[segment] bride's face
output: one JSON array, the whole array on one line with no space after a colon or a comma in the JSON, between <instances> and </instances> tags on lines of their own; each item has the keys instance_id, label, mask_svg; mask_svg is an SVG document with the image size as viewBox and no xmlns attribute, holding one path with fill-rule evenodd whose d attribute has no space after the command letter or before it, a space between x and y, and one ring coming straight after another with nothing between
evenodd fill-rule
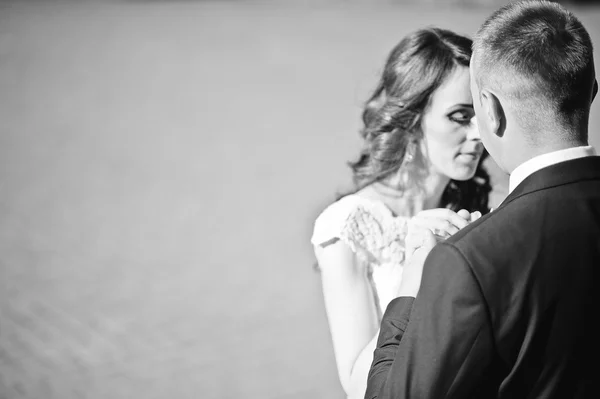
<instances>
[{"instance_id":1,"label":"bride's face","mask_svg":"<svg viewBox=\"0 0 600 399\"><path fill-rule=\"evenodd\" d=\"M474 116L473 102L470 89L470 77L468 67L459 66L455 69L432 95L430 102L423 115L421 125L424 137L423 144L423 152L426 156L430 166L430 173L435 173L443 175L455 180L467 180L473 177L484 149L480 139Z\"/></svg>"}]
</instances>

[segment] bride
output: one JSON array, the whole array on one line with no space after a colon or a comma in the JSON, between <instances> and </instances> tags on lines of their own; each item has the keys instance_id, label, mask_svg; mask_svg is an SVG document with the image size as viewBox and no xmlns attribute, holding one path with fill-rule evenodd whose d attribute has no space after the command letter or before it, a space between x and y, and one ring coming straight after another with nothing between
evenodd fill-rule
<instances>
[{"instance_id":1,"label":"bride","mask_svg":"<svg viewBox=\"0 0 600 399\"><path fill-rule=\"evenodd\" d=\"M471 40L447 30L430 28L419 30L408 35L391 51L379 82L364 109L362 135L364 146L357 160L350 164L357 190L327 207L315 221L312 240L321 275L325 306L341 385L349 398L363 398L381 318L389 302L394 298L401 279L407 236L411 227L428 228L441 239L447 238L476 218L488 212L489 177L481 166L484 149L480 141L473 111L468 67L471 54Z\"/></svg>"}]
</instances>

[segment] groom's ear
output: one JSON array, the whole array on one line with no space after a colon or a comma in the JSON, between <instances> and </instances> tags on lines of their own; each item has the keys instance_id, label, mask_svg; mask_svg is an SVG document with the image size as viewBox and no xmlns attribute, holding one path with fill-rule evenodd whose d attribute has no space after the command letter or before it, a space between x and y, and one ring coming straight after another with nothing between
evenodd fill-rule
<instances>
[{"instance_id":1,"label":"groom's ear","mask_svg":"<svg viewBox=\"0 0 600 399\"><path fill-rule=\"evenodd\" d=\"M592 98L591 102L593 102L595 98L597 93L598 93L598 83L596 79L595 78L593 91Z\"/></svg>"},{"instance_id":2,"label":"groom's ear","mask_svg":"<svg viewBox=\"0 0 600 399\"><path fill-rule=\"evenodd\" d=\"M502 137L504 133L505 119L505 115L502 104L496 96L490 90L483 89L480 94L482 109L488 120L490 129L492 133L499 137Z\"/></svg>"}]
</instances>

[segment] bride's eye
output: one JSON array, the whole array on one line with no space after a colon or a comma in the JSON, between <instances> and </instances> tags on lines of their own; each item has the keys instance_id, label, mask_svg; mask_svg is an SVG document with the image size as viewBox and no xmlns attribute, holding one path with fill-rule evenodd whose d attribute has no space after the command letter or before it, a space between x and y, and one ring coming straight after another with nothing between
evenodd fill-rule
<instances>
[{"instance_id":1,"label":"bride's eye","mask_svg":"<svg viewBox=\"0 0 600 399\"><path fill-rule=\"evenodd\" d=\"M449 119L454 122L458 123L462 125L466 125L470 124L474 114L465 110L459 110L449 115Z\"/></svg>"}]
</instances>

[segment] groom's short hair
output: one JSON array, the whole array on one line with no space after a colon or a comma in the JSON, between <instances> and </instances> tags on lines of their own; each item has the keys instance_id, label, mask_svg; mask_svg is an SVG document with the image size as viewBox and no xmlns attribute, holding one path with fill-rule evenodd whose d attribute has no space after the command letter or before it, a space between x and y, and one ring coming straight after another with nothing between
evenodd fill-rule
<instances>
[{"instance_id":1,"label":"groom's short hair","mask_svg":"<svg viewBox=\"0 0 600 399\"><path fill-rule=\"evenodd\" d=\"M580 21L570 12L558 4L552 2L535 0L510 3L496 11L486 20L477 33L473 44L474 56L474 77L480 88L496 89L513 102L516 113L527 128L541 128L545 118L552 118L562 124L570 126L576 123L584 123L586 132L595 79L592 42L588 33Z\"/></svg>"}]
</instances>

